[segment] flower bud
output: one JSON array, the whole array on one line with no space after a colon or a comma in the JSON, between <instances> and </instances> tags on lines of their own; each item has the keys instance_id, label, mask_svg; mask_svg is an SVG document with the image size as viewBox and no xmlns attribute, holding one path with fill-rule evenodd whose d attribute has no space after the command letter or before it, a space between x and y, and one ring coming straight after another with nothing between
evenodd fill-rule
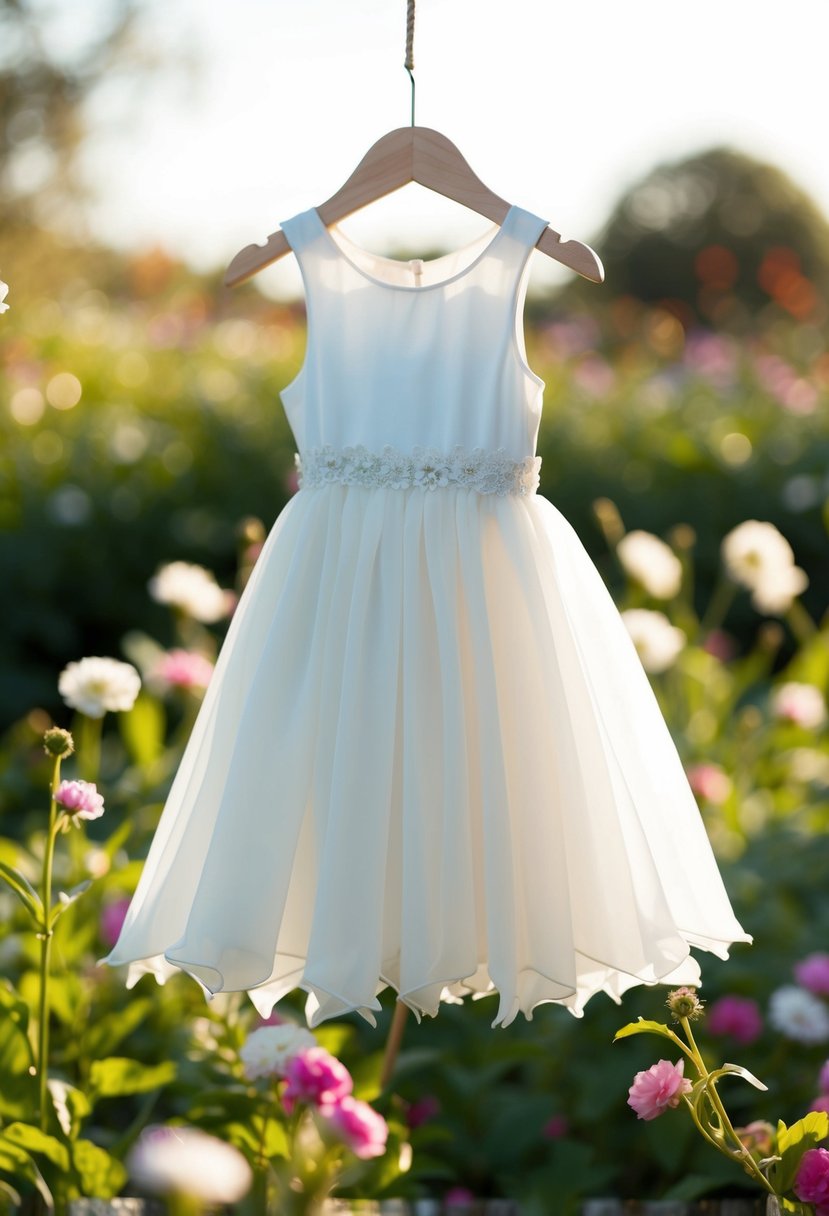
<instances>
[{"instance_id":1,"label":"flower bud","mask_svg":"<svg viewBox=\"0 0 829 1216\"><path fill-rule=\"evenodd\" d=\"M676 1021L686 1018L690 1020L695 1020L702 1016L703 1002L697 997L695 989L687 987L681 987L670 992L666 1004Z\"/></svg>"},{"instance_id":2,"label":"flower bud","mask_svg":"<svg viewBox=\"0 0 829 1216\"><path fill-rule=\"evenodd\" d=\"M50 756L65 758L72 754L74 750L74 741L71 733L67 730L55 726L46 730L43 737L44 749Z\"/></svg>"}]
</instances>

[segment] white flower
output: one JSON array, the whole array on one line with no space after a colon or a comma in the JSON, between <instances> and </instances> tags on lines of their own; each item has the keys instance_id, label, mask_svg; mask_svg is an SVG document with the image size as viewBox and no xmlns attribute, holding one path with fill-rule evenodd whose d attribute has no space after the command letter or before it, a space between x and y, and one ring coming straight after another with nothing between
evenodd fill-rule
<instances>
[{"instance_id":1,"label":"white flower","mask_svg":"<svg viewBox=\"0 0 829 1216\"><path fill-rule=\"evenodd\" d=\"M59 676L58 689L65 703L92 718L102 718L107 711L127 711L132 708L141 687L141 681L138 671L132 665L112 658L102 657L88 657L78 661L70 662Z\"/></svg>"},{"instance_id":2,"label":"white flower","mask_svg":"<svg viewBox=\"0 0 829 1216\"><path fill-rule=\"evenodd\" d=\"M246 1077L251 1080L264 1076L284 1076L287 1063L300 1052L319 1045L315 1036L307 1029L288 1023L279 1025L258 1027L248 1036L239 1053L243 1064Z\"/></svg>"},{"instance_id":3,"label":"white flower","mask_svg":"<svg viewBox=\"0 0 829 1216\"><path fill-rule=\"evenodd\" d=\"M728 575L734 581L752 591L759 591L762 598L773 598L774 587L779 584L784 588L783 598L791 597L803 589L807 582L805 574L794 565L794 554L787 540L772 523L749 520L739 525L726 535L722 543L721 551Z\"/></svg>"},{"instance_id":4,"label":"white flower","mask_svg":"<svg viewBox=\"0 0 829 1216\"><path fill-rule=\"evenodd\" d=\"M617 553L625 571L651 595L659 599L670 599L679 592L682 578L682 565L672 549L664 542L654 535L642 530L634 530L623 537L617 547Z\"/></svg>"},{"instance_id":5,"label":"white flower","mask_svg":"<svg viewBox=\"0 0 829 1216\"><path fill-rule=\"evenodd\" d=\"M9 306L8 304L4 303L8 290L8 285L4 282L0 280L0 314L8 310Z\"/></svg>"},{"instance_id":6,"label":"white flower","mask_svg":"<svg viewBox=\"0 0 829 1216\"><path fill-rule=\"evenodd\" d=\"M232 1204L238 1202L249 1190L252 1179L251 1168L241 1153L229 1144L191 1127L167 1127L155 1125L144 1129L130 1153L127 1163L132 1179L142 1187L155 1193L187 1195L208 1204Z\"/></svg>"},{"instance_id":7,"label":"white flower","mask_svg":"<svg viewBox=\"0 0 829 1216\"><path fill-rule=\"evenodd\" d=\"M228 601L226 593L216 582L212 574L202 566L181 561L177 561L161 566L150 580L148 585L152 597L159 602L173 605L195 619L205 623L212 623L227 615Z\"/></svg>"},{"instance_id":8,"label":"white flower","mask_svg":"<svg viewBox=\"0 0 829 1216\"><path fill-rule=\"evenodd\" d=\"M829 1040L829 1011L820 999L806 990L794 985L786 985L776 990L770 998L769 1011L769 1020L773 1027L789 1038L805 1044L819 1044Z\"/></svg>"},{"instance_id":9,"label":"white flower","mask_svg":"<svg viewBox=\"0 0 829 1216\"><path fill-rule=\"evenodd\" d=\"M809 581L805 571L793 565L788 567L783 567L758 580L751 594L752 603L757 611L772 615L781 614L790 608L795 597L805 590Z\"/></svg>"},{"instance_id":10,"label":"white flower","mask_svg":"<svg viewBox=\"0 0 829 1216\"><path fill-rule=\"evenodd\" d=\"M823 725L827 715L826 704L820 690L815 685L788 681L776 689L772 695L771 702L773 711L778 717L788 720L808 729L814 729Z\"/></svg>"},{"instance_id":11,"label":"white flower","mask_svg":"<svg viewBox=\"0 0 829 1216\"><path fill-rule=\"evenodd\" d=\"M686 635L682 630L672 625L663 613L645 609L629 609L620 615L632 639L644 668L653 673L664 671L674 663L686 642Z\"/></svg>"}]
</instances>

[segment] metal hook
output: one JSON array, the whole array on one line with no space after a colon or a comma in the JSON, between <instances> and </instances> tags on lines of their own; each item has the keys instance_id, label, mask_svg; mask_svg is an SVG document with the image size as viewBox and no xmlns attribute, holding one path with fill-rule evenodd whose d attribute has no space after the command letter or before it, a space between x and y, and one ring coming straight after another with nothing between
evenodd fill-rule
<instances>
[{"instance_id":1,"label":"metal hook","mask_svg":"<svg viewBox=\"0 0 829 1216\"><path fill-rule=\"evenodd\" d=\"M415 79L412 71L406 64L406 68L411 80L411 126L415 127Z\"/></svg>"}]
</instances>

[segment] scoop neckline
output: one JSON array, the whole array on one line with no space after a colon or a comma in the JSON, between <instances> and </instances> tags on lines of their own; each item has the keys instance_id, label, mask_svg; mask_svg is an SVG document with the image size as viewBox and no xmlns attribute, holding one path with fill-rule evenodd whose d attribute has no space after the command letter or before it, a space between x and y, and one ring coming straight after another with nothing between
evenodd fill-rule
<instances>
[{"instance_id":1,"label":"scoop neckline","mask_svg":"<svg viewBox=\"0 0 829 1216\"><path fill-rule=\"evenodd\" d=\"M449 278L417 287L391 283L372 275L353 260L342 247L340 241L344 242L359 254L385 262L398 267L409 266L411 260L394 259L375 254L362 248L338 229L336 224L330 226L337 231L337 241L315 208L310 209L327 240L337 253L354 271L373 284L394 291L400 291L418 294L450 285L469 274L481 261L488 256L499 241L509 220L518 209L516 204L511 204L501 223L493 225L496 230L473 261ZM461 254L479 243L481 236L465 245L429 261L433 262Z\"/></svg>"}]
</instances>

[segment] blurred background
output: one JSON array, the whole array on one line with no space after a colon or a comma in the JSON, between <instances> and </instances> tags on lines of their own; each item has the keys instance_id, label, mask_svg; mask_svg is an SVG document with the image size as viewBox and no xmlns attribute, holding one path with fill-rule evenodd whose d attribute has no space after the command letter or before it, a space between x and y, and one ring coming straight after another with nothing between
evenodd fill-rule
<instances>
[{"instance_id":1,"label":"blurred background","mask_svg":"<svg viewBox=\"0 0 829 1216\"><path fill-rule=\"evenodd\" d=\"M739 994L763 1012L799 957L829 946L825 886L829 792L826 725L829 490L829 157L825 157L825 52L829 15L823 0L754 9L702 0L692 7L590 0L566 7L534 0L418 0L415 51L418 123L444 131L491 188L597 249L607 274L599 287L535 256L525 321L529 364L546 381L541 490L572 522L624 611L646 611L639 628L672 626L684 641L648 665L743 921L758 943L725 966L706 963L712 996ZM238 0L234 3L0 0L0 278L10 286L0 325L0 564L5 592L0 637L1 786L8 850L38 831L34 792L44 776L39 734L48 721L71 724L56 681L67 662L98 654L145 665L160 648L187 647L213 658L226 625L159 601L147 588L158 567L179 560L204 566L234 600L274 519L295 489L294 444L277 397L302 363L305 321L300 279L291 256L232 290L221 279L234 253L335 191L377 137L409 122L404 0ZM441 1072L427 1124L443 1109L451 1135L431 1134L423 1182L502 1194L530 1177L538 1193L636 1192L654 1161L636 1166L624 1094L639 1048L619 1045L601 1078L574 1064L587 1032L604 1056L621 1012L607 1002L580 1025L555 1008L491 1041L487 1011L449 1008L415 1042L456 1062ZM145 689L134 713L106 720L101 764L134 861L144 853L202 689L193 682ZM362 245L393 257L436 256L483 232L485 220L413 185L345 220L343 230ZM768 1116L805 1109L829 1034L808 1041L776 1028L747 1063L772 1084ZM781 580L796 562L799 589L763 597L723 554L724 539L752 519L772 525L784 540ZM696 1161L690 1140L649 1129L667 1189L694 1175L699 1193L724 1180ZM662 539L682 569L681 583L667 590L620 545L640 530ZM101 868L101 904L126 896L137 872L110 869ZM169 1034L174 1000L197 1002L176 988L159 1006L157 1034ZM129 1050L151 1058L159 1043L148 1021ZM659 994L638 994L631 1013L660 1017ZM341 1042L373 1050L363 1028L351 1025ZM429 1097L413 1071L406 1101ZM496 1105L481 1149L486 1102Z\"/></svg>"}]
</instances>

